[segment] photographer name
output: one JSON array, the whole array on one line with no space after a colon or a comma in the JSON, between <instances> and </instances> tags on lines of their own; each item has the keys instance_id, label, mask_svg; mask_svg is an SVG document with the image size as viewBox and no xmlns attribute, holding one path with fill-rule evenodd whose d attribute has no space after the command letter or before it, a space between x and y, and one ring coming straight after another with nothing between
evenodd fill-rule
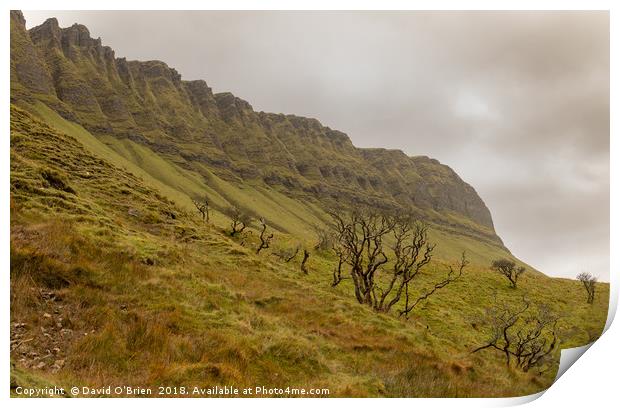
<instances>
[{"instance_id":1,"label":"photographer name","mask_svg":"<svg viewBox=\"0 0 620 408\"><path fill-rule=\"evenodd\" d=\"M88 387L85 386L81 387L74 387L70 390L72 395L94 396L107 395L134 395L138 396L147 395L152 395L153 391L149 388L138 387L122 386L109 386L97 388L98 387Z\"/></svg>"}]
</instances>

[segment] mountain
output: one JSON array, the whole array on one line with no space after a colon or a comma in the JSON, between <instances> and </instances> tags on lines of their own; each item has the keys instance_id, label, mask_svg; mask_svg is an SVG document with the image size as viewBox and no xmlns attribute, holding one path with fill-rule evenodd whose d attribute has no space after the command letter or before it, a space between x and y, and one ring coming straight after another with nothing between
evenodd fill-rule
<instances>
[{"instance_id":1,"label":"mountain","mask_svg":"<svg viewBox=\"0 0 620 408\"><path fill-rule=\"evenodd\" d=\"M79 24L62 29L55 18L27 31L21 11L11 11L11 383L13 396L19 386L103 387L117 383L145 387L225 386L327 388L335 396L513 396L536 392L549 386L555 377L559 352L539 371L508 370L501 354L470 352L488 338L479 320L496 297L517 300L525 296L561 316L562 348L586 344L601 333L607 315L608 285L600 284L594 304L586 304L581 282L546 277L513 257L495 232L490 212L476 192L450 168L426 156L410 157L398 150L356 148L346 134L323 126L317 119L254 111L250 104L229 93L214 94L204 81L184 81L178 72L159 61L126 61ZM379 313L355 301L351 279L332 288L332 278L338 258L331 250L316 248L315 228L325 228L330 220L327 210L337 207L354 208L363 205L412 213L430 224L429 239L437 244L432 261L412 284L412 296L424 294L451 269L463 250L471 262L463 278L444 287L417 307L408 320L394 313ZM271 246L258 254L259 224L250 225L246 234L231 237L228 208L233 205L263 217L274 237ZM516 290L488 266L496 258L510 258L527 269ZM203 221L191 200L208 198L212 210L209 222ZM300 270L304 249L309 257L306 274ZM283 259L299 248L289 262Z\"/></svg>"},{"instance_id":2,"label":"mountain","mask_svg":"<svg viewBox=\"0 0 620 408\"><path fill-rule=\"evenodd\" d=\"M160 61L128 61L124 58L116 58L113 50L90 36L87 27L76 24L67 28L60 28L56 19L52 18L26 32L24 18L15 11L11 58L13 76L12 100L36 99L44 102L66 119L78 123L93 134L126 139L145 146L184 169L208 178L205 168L222 179L235 183L253 183L275 189L297 199L306 199L325 204L336 202L408 209L445 229L475 236L502 247L501 241L495 233L490 212L475 190L447 166L425 156L409 157L399 150L356 148L346 134L324 126L316 119L254 111L251 105L229 93L213 94L204 80L185 81L177 71Z\"/></svg>"}]
</instances>

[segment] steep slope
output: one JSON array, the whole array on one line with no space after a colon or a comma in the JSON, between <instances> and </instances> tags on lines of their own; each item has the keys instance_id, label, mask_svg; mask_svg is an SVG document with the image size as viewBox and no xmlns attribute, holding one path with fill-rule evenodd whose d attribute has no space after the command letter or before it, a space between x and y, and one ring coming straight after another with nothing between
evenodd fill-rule
<instances>
[{"instance_id":1,"label":"steep slope","mask_svg":"<svg viewBox=\"0 0 620 408\"><path fill-rule=\"evenodd\" d=\"M470 353L486 336L475 327L475 320L496 292L506 295L513 292L497 275L483 268L469 273L467 279L445 289L442 295L424 304L410 321L388 314L378 314L354 301L349 283L333 288L328 284L333 261L328 254L315 253L310 263L311 275L301 275L297 263L278 262L274 257L254 255L255 240L243 245L229 238L222 230L204 223L149 187L148 182L90 152L95 149L47 125L25 111L11 107L11 327L12 391L18 386L41 385L101 387L120 384L157 390L157 386L210 387L214 386L327 388L332 396L502 396L531 394L549 385L555 375L552 369L543 375L507 370L501 356ZM594 305L586 305L579 282L529 275L522 280L522 290L534 299L547 303L569 318L562 323L565 347L581 345L600 332L606 317L607 294L603 288ZM438 272L434 269L421 276L420 287L428 286Z\"/></svg>"},{"instance_id":2,"label":"steep slope","mask_svg":"<svg viewBox=\"0 0 620 408\"><path fill-rule=\"evenodd\" d=\"M493 353L470 353L487 338L477 320L496 296L507 298L525 296L564 317L560 323L562 347L582 346L600 334L607 315L608 285L601 285L594 305L586 304L580 283L528 271L513 290L488 266L491 259L510 255L494 232L490 213L475 191L448 167L424 156L409 157L400 151L356 148L345 134L322 126L317 120L254 111L248 103L228 94L213 94L204 81L182 81L177 72L158 61L142 62L118 59L80 24L61 29L53 18L27 32L21 12L11 12L11 337L12 385L106 386L119 384L144 387L217 385L328 388L332 396L499 396L531 394L548 386L554 378L558 355L544 373L507 370L503 358ZM311 249L316 240L312 227L327 222L326 209L336 201L351 206L364 203L414 212L431 223L431 240L438 243L434 260L417 279L411 295L425 293L465 249L471 262L464 278L440 290L441 294L421 303L409 321L388 313L377 313L355 301L351 280L331 288L332 271L337 260L331 251L310 250L309 275L301 274L299 256L286 263L273 255L300 244ZM256 255L257 237L230 238L228 217L215 210L211 224L201 221L190 200L206 195L217 211L232 204L249 208L266 218L276 232L272 247Z\"/></svg>"},{"instance_id":3,"label":"steep slope","mask_svg":"<svg viewBox=\"0 0 620 408\"><path fill-rule=\"evenodd\" d=\"M130 61L115 57L113 50L103 45L100 39L92 39L86 27L77 24L61 29L53 18L27 32L20 12L12 12L12 56L15 87L11 98L16 103L36 99L46 104L68 120L78 123L96 136L112 136L119 140L128 140L145 146L181 168L208 180L210 173L232 183L269 187L291 197L314 203L324 208L337 202L352 205L363 203L381 207L394 207L413 212L451 233L470 235L502 248L501 241L494 231L490 212L472 187L463 181L448 167L425 157L409 157L398 151L356 148L345 134L321 125L317 120L289 115L255 112L250 104L229 93L214 94L204 81L184 81L176 71L160 61Z\"/></svg>"}]
</instances>

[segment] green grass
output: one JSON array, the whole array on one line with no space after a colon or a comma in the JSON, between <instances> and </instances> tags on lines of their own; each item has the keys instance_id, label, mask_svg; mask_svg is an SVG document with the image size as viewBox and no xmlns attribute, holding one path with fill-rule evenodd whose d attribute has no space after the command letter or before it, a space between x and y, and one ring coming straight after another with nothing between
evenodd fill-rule
<instances>
[{"instance_id":1,"label":"green grass","mask_svg":"<svg viewBox=\"0 0 620 408\"><path fill-rule=\"evenodd\" d=\"M203 165L198 167L200 174L180 167L147 147L136 143L128 139L120 139L110 136L94 136L82 127L61 117L54 111L38 101L32 106L24 106L58 130L77 139L93 154L140 177L146 186L158 191L187 211L195 211L191 199L207 196L215 209L222 209L230 205L234 205L249 209L267 219L270 225L282 232L309 243L313 238L312 226L316 224L324 224L329 218L319 204L309 200L302 201L293 199L271 188L246 183L242 184L224 180L216 175ZM480 265L487 265L495 257L509 255L505 250L489 243L461 235L450 234L443 229L436 228L431 231L431 238L439 244L435 255L444 260L457 259L462 251L466 250L472 261ZM213 219L214 223L221 228L226 228L229 220L216 210Z\"/></svg>"},{"instance_id":2,"label":"green grass","mask_svg":"<svg viewBox=\"0 0 620 408\"><path fill-rule=\"evenodd\" d=\"M255 256L256 238L235 241L225 234L226 218L217 213L211 226L201 221L189 202L189 194L203 193L225 205L232 203L253 207L281 229L276 238L277 246L292 246L296 241L311 243L310 225L326 218L318 204L298 201L269 188L226 181L201 169L186 170L172 161L130 141L95 136L40 105L31 108L40 119L14 106L11 111L11 334L34 339L12 352L13 375L23 381L96 386L130 383L135 386L180 385L291 386L331 389L331 396L511 396L531 394L550 386L555 370L539 375L506 368L502 358L491 351L471 354L471 350L484 341L484 333L473 324L495 294L516 299L525 294L535 302L550 304L562 316L563 348L581 345L601 332L607 315L608 285L601 284L594 306L587 304L579 282L526 272L515 291L487 267L489 259L507 254L495 246L436 229L431 236L438 242L438 261L416 281L415 290L420 292L445 273L445 264L466 248L473 262L463 279L449 286L416 309L409 320L398 319L395 313L379 314L355 302L349 280L334 288L330 286L334 255L312 251L309 276L299 272L300 256L289 263L278 262L268 251ZM53 358L67 361L59 371L50 370L51 359L34 360L28 353L35 352L41 357L52 348L58 348ZM53 172L63 183L51 183L41 175ZM21 332L14 328L16 323L25 324ZM47 363L38 370L33 361Z\"/></svg>"},{"instance_id":3,"label":"green grass","mask_svg":"<svg viewBox=\"0 0 620 408\"><path fill-rule=\"evenodd\" d=\"M200 168L205 177L182 168L154 152L146 146L140 145L128 139L101 136L96 137L79 125L64 119L44 104L38 102L31 106L26 107L56 129L77 139L93 154L140 177L146 185L157 190L186 210L193 211L194 207L190 200L207 196L215 209L222 209L231 205L235 205L250 209L255 213L266 218L270 224L282 232L290 232L306 239L311 239L311 225L320 223L326 219L326 214L314 204L295 201L274 190L259 186L243 185L235 185L220 178L205 167ZM216 211L213 221L222 227L227 226L228 220Z\"/></svg>"}]
</instances>

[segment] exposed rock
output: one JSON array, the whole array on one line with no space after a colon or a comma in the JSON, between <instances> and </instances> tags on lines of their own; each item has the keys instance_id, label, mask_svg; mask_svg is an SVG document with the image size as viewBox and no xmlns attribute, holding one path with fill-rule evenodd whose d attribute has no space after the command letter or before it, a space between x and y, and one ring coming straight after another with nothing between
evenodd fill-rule
<instances>
[{"instance_id":1,"label":"exposed rock","mask_svg":"<svg viewBox=\"0 0 620 408\"><path fill-rule=\"evenodd\" d=\"M219 111L222 117L226 120L241 119L249 117L254 113L251 105L246 101L239 98L228 92L215 94L214 97Z\"/></svg>"},{"instance_id":2,"label":"exposed rock","mask_svg":"<svg viewBox=\"0 0 620 408\"><path fill-rule=\"evenodd\" d=\"M35 27L29 31L30 38L34 43L38 43L46 45L48 47L56 47L60 48L62 45L62 32L59 26L59 24L56 18L48 18L44 23L39 26Z\"/></svg>"},{"instance_id":3,"label":"exposed rock","mask_svg":"<svg viewBox=\"0 0 620 408\"><path fill-rule=\"evenodd\" d=\"M424 156L410 157L398 150L356 148L346 134L322 125L318 120L294 115L255 112L250 103L227 92L214 94L204 80L183 81L179 73L162 61L128 61L124 58L115 58L113 50L103 45L101 39L93 39L85 26L78 24L60 29L57 20L51 19L27 32L23 17L19 12L11 12L11 75L12 93L15 97L40 99L65 117L70 117L93 133L105 133L146 145L156 152L177 157L179 165L198 173L204 172L204 165L225 180L257 180L271 186L280 187L288 194L306 199L309 195L327 205L336 202L406 210L454 232L477 237L502 246L501 240L495 234L490 212L473 188L447 166Z\"/></svg>"},{"instance_id":4,"label":"exposed rock","mask_svg":"<svg viewBox=\"0 0 620 408\"><path fill-rule=\"evenodd\" d=\"M21 85L30 92L46 94L55 94L55 91L51 76L45 65L41 55L31 41L25 26L25 20L21 11L11 11L11 57L11 93L12 99L22 94L22 90L16 86Z\"/></svg>"},{"instance_id":5,"label":"exposed rock","mask_svg":"<svg viewBox=\"0 0 620 408\"><path fill-rule=\"evenodd\" d=\"M184 84L188 91L193 104L199 109L202 114L206 117L219 114L217 103L211 89L204 80L197 80L193 81L184 81Z\"/></svg>"},{"instance_id":6,"label":"exposed rock","mask_svg":"<svg viewBox=\"0 0 620 408\"><path fill-rule=\"evenodd\" d=\"M18 24L25 27L26 21L21 10L10 10L10 16L11 20L16 22Z\"/></svg>"}]
</instances>

